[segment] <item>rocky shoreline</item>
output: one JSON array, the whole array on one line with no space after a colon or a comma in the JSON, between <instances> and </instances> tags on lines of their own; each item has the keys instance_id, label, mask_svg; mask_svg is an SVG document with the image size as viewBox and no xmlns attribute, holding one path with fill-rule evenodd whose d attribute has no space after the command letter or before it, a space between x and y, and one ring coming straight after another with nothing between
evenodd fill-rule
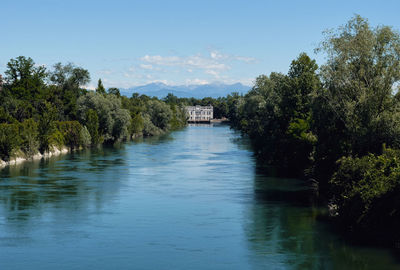
<instances>
[{"instance_id":1,"label":"rocky shoreline","mask_svg":"<svg viewBox=\"0 0 400 270\"><path fill-rule=\"evenodd\" d=\"M17 165L27 161L38 160L42 159L43 158L48 158L54 156L60 155L61 154L65 154L69 152L69 149L66 147L59 148L55 147L53 147L51 151L45 152L46 153L42 154L39 152L32 156L33 157L28 157L17 156L13 158L8 161L5 161L0 159L0 169L1 169L7 166L13 165Z\"/></svg>"}]
</instances>

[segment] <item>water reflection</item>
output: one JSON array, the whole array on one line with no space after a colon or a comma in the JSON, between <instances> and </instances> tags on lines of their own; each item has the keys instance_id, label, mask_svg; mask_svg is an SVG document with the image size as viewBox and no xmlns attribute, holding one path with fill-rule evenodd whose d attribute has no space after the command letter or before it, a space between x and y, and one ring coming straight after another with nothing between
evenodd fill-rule
<instances>
[{"instance_id":1,"label":"water reflection","mask_svg":"<svg viewBox=\"0 0 400 270\"><path fill-rule=\"evenodd\" d=\"M63 212L67 215L81 211L80 215L85 215L88 205L93 204L100 210L106 199L103 195L111 190L117 193L121 184L120 177L113 177L112 172L125 166L124 153L123 149L104 147L99 149L87 150L59 156L27 162L17 165L7 167L0 171L0 212L3 219L7 220L6 224L11 224L21 226L28 224L31 217L37 217L42 215L49 209L57 209L58 213Z\"/></svg>"},{"instance_id":2,"label":"water reflection","mask_svg":"<svg viewBox=\"0 0 400 270\"><path fill-rule=\"evenodd\" d=\"M156 145L170 141L174 140L174 138L172 134L171 133L168 133L157 136L147 137L139 137L134 139L133 142L136 143L144 143L152 145Z\"/></svg>"},{"instance_id":3,"label":"water reflection","mask_svg":"<svg viewBox=\"0 0 400 270\"><path fill-rule=\"evenodd\" d=\"M266 168L257 164L249 148L248 142L226 125L196 125L167 135L143 139L116 147L109 147L79 152L9 167L0 171L0 269L230 269L380 269L382 264L387 269L395 269L398 265L386 250L351 246L330 231L328 226L317 219L319 209L310 198L308 188L299 180L274 177L274 168Z\"/></svg>"},{"instance_id":4,"label":"water reflection","mask_svg":"<svg viewBox=\"0 0 400 270\"><path fill-rule=\"evenodd\" d=\"M254 203L249 205L247 212L248 217L245 229L248 240L249 248L254 251L250 256L253 265L257 268L266 263L270 265L279 265L285 269L382 269L383 264L385 269L398 269L399 265L388 250L368 247L360 247L354 246L330 231L330 225L322 222L317 219L321 209L317 207L312 199L312 192L301 180L272 177L267 176L265 168L256 168L254 179Z\"/></svg>"}]
</instances>

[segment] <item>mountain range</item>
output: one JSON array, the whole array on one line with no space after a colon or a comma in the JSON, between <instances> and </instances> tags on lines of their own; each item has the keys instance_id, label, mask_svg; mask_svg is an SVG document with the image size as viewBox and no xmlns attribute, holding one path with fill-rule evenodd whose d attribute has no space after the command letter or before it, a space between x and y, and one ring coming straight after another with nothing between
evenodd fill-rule
<instances>
[{"instance_id":1,"label":"mountain range","mask_svg":"<svg viewBox=\"0 0 400 270\"><path fill-rule=\"evenodd\" d=\"M233 92L237 92L241 94L247 93L252 87L238 83L232 84L216 83L197 85L181 85L175 86L169 85L159 82L125 89L120 89L121 94L126 96L131 97L133 93L144 94L150 96L155 96L161 99L171 93L178 97L183 98L185 97L188 98L192 97L197 98L211 97L216 98L225 96Z\"/></svg>"}]
</instances>

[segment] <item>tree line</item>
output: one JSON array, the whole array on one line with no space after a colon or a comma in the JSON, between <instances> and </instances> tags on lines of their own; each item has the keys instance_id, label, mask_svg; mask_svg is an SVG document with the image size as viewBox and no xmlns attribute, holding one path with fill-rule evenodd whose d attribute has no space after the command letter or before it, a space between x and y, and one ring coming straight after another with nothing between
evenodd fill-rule
<instances>
[{"instance_id":1,"label":"tree line","mask_svg":"<svg viewBox=\"0 0 400 270\"><path fill-rule=\"evenodd\" d=\"M299 176L318 184L320 192L328 198L334 218L347 232L378 241L396 245L400 239L400 137L400 95L399 91L400 73L400 33L387 26L371 27L367 20L357 15L338 29L326 32L323 40L316 50L325 57L326 62L319 67L305 52L292 62L287 74L273 72L269 75L261 75L255 81L254 87L244 96L235 95L227 97L228 116L232 126L248 136L258 157L266 163L275 165L294 176Z\"/></svg>"},{"instance_id":2,"label":"tree line","mask_svg":"<svg viewBox=\"0 0 400 270\"><path fill-rule=\"evenodd\" d=\"M334 30L327 31L316 52L323 54L327 62L320 66L304 52L291 62L287 75L275 72L257 77L251 90L245 96L234 93L217 99L209 98L198 99L192 98L178 98L170 94L163 100L176 104L199 105L213 105L215 118L229 117L231 126L249 138L256 156L262 163L274 165L288 176L300 177L317 186L319 192L329 205L332 219L337 222L344 231L357 237L392 245L398 246L400 239L400 133L400 33L387 26L372 27L366 19L356 15L344 25Z\"/></svg>"},{"instance_id":3,"label":"tree line","mask_svg":"<svg viewBox=\"0 0 400 270\"><path fill-rule=\"evenodd\" d=\"M65 147L72 149L116 143L140 136L151 136L160 134L186 125L186 113L182 105L169 103L143 95L133 94L130 98L121 96L117 88L111 88L106 91L100 79L95 91L84 89L84 85L91 81L89 71L71 64L65 64L57 63L49 70L42 66L37 66L31 58L20 56L8 62L4 80L0 77L0 159L6 161L16 157L30 158L39 153L44 153Z\"/></svg>"}]
</instances>

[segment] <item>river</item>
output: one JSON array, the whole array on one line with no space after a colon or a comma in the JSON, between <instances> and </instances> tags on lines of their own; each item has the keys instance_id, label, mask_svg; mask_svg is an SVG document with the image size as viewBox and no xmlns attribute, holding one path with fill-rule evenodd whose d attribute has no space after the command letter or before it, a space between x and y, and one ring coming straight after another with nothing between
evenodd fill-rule
<instances>
[{"instance_id":1,"label":"river","mask_svg":"<svg viewBox=\"0 0 400 270\"><path fill-rule=\"evenodd\" d=\"M272 177L265 169L258 166L244 139L225 125L194 125L161 137L144 139L117 147L106 147L95 150L87 150L4 168L0 173L0 269L235 269L399 269L400 264L389 250L353 245L331 230L330 226L317 219L318 210L309 198L307 189L299 180Z\"/></svg>"}]
</instances>

